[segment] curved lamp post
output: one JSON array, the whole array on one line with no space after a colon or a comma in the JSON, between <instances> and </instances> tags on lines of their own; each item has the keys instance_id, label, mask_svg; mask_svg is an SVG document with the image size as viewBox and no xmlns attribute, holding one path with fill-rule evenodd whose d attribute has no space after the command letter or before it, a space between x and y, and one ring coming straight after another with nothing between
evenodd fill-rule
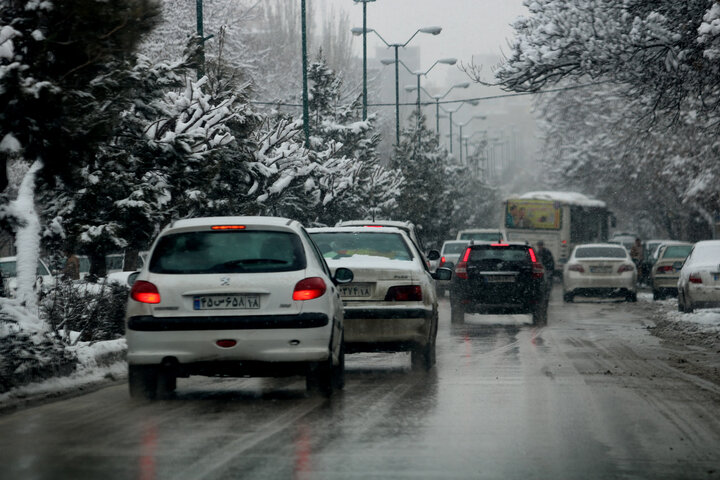
<instances>
[{"instance_id":1,"label":"curved lamp post","mask_svg":"<svg viewBox=\"0 0 720 480\"><path fill-rule=\"evenodd\" d=\"M433 95L428 92L423 86L419 88L429 97L434 99L436 104L436 132L439 136L440 105L439 103L441 99L445 98L453 89L458 88L462 88L466 89L470 86L470 82L464 82L453 85L442 95ZM415 91L417 87L413 86L406 86L405 90L409 92Z\"/></svg>"},{"instance_id":2,"label":"curved lamp post","mask_svg":"<svg viewBox=\"0 0 720 480\"><path fill-rule=\"evenodd\" d=\"M396 144L399 144L400 131L399 110L399 71L398 67L399 63L398 52L398 48L407 46L412 39L419 33L438 35L443 29L438 26L419 28L405 43L388 43L375 29L364 27L359 28L357 27L351 29L352 34L357 36L361 35L365 36L368 32L374 32L386 46L394 48L394 59L389 62L381 61L384 65L395 64L395 85L396 125ZM366 68L364 62L363 75L363 84L365 90L366 88Z\"/></svg>"},{"instance_id":3,"label":"curved lamp post","mask_svg":"<svg viewBox=\"0 0 720 480\"><path fill-rule=\"evenodd\" d=\"M463 123L458 123L459 131L459 136L458 136L460 147L460 165L463 161L463 153L462 149L463 145L463 140L462 129L474 120L479 119L486 119L486 116L482 115L475 115Z\"/></svg>"},{"instance_id":4,"label":"curved lamp post","mask_svg":"<svg viewBox=\"0 0 720 480\"><path fill-rule=\"evenodd\" d=\"M449 139L450 137L449 146L449 152L453 154L453 139L452 141L453 124L452 115L458 111L466 104L470 104L474 106L478 105L479 101L475 100L462 101L459 106L453 110L451 110L441 107L442 110L449 115Z\"/></svg>"}]
</instances>

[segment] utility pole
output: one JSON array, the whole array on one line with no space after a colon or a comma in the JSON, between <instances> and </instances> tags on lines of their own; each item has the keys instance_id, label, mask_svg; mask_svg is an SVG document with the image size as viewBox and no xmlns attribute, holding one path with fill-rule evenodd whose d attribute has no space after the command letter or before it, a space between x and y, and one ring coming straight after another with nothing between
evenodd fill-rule
<instances>
[{"instance_id":1,"label":"utility pole","mask_svg":"<svg viewBox=\"0 0 720 480\"><path fill-rule=\"evenodd\" d=\"M302 95L303 105L303 127L305 139L305 144L306 148L310 148L310 143L309 138L310 134L309 127L309 116L308 93L307 64L307 49L306 16L306 0L301 0L301 4L302 44L302 75L303 91Z\"/></svg>"},{"instance_id":2,"label":"utility pole","mask_svg":"<svg viewBox=\"0 0 720 480\"><path fill-rule=\"evenodd\" d=\"M205 63L204 46L203 17L203 5L202 0L196 0L196 9L197 31L199 45L198 52L198 64L196 74L198 80L204 76L204 67Z\"/></svg>"}]
</instances>

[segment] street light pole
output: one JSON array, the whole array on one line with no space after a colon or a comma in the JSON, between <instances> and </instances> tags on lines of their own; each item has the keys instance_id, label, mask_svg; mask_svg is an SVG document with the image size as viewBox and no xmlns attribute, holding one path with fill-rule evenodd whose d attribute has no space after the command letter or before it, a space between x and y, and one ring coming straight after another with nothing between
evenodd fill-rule
<instances>
[{"instance_id":1,"label":"street light pole","mask_svg":"<svg viewBox=\"0 0 720 480\"><path fill-rule=\"evenodd\" d=\"M307 61L307 50L306 27L306 0L301 0L301 16L302 56L302 73L303 91L302 95L303 105L303 127L305 139L305 143L306 149L310 147L309 117L308 94Z\"/></svg>"},{"instance_id":2,"label":"street light pole","mask_svg":"<svg viewBox=\"0 0 720 480\"><path fill-rule=\"evenodd\" d=\"M440 104L440 100L446 97L453 89L458 88L468 88L471 84L468 82L464 82L453 85L442 95L433 95L428 92L425 88L419 87L427 96L434 99L436 104L436 134L440 135L439 134ZM406 87L407 92L413 91L418 87Z\"/></svg>"},{"instance_id":3,"label":"street light pole","mask_svg":"<svg viewBox=\"0 0 720 480\"><path fill-rule=\"evenodd\" d=\"M363 108L362 117L363 121L367 119L367 43L367 3L377 1L375 0L352 0L356 3L363 3L363 25L362 29L363 43Z\"/></svg>"}]
</instances>

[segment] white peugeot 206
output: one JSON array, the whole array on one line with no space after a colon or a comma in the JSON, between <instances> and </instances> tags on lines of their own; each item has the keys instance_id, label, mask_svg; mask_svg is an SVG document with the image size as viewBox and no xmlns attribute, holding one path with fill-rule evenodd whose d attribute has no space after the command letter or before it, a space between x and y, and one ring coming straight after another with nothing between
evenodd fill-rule
<instances>
[{"instance_id":1,"label":"white peugeot 206","mask_svg":"<svg viewBox=\"0 0 720 480\"><path fill-rule=\"evenodd\" d=\"M271 217L210 217L180 220L164 229L154 243L149 258L133 282L126 315L130 396L149 398L166 396L176 389L176 378L194 375L217 376L253 376L270 377L300 375L306 376L308 389L330 395L334 388L342 388L344 380L343 308L337 284L352 281L352 272L347 269L338 270L332 276L326 263L303 227L297 221Z\"/></svg>"}]
</instances>

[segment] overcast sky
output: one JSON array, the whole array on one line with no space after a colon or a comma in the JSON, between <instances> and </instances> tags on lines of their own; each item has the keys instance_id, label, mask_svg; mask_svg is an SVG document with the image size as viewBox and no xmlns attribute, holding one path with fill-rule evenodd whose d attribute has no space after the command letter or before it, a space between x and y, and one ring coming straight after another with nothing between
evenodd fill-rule
<instances>
[{"instance_id":1,"label":"overcast sky","mask_svg":"<svg viewBox=\"0 0 720 480\"><path fill-rule=\"evenodd\" d=\"M429 65L438 58L455 57L464 62L468 62L474 54L500 54L501 50L508 51L507 40L512 39L513 31L510 25L517 17L528 13L521 0L377 0L367 4L368 27L377 30L389 43L404 42L419 28L425 26L440 26L444 28L439 36L419 35L411 43L421 47L423 65ZM331 7L345 10L350 14L353 26L362 27L362 4L357 4L352 0L312 0L327 9ZM368 38L368 52L374 52L375 47L383 44L374 35ZM361 52L361 41L356 41L356 48Z\"/></svg>"}]
</instances>

